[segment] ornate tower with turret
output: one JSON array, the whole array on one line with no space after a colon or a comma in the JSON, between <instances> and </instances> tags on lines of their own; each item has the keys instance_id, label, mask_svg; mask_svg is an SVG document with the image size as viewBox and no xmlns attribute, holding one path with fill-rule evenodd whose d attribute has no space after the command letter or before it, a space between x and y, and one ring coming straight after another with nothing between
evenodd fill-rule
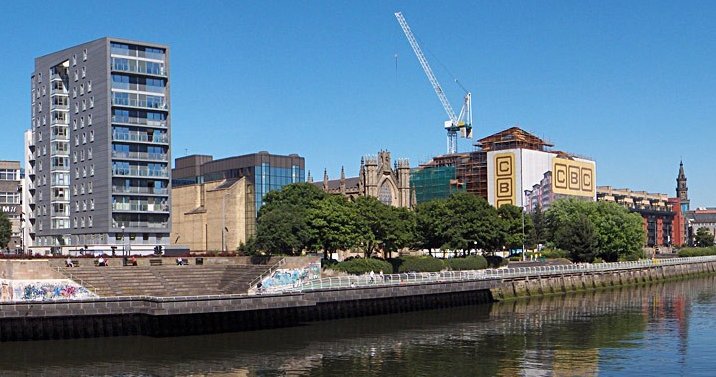
<instances>
[{"instance_id":1,"label":"ornate tower with turret","mask_svg":"<svg viewBox=\"0 0 716 377\"><path fill-rule=\"evenodd\" d=\"M397 172L397 176L398 188L400 192L399 199L400 197L400 207L404 207L408 208L411 207L410 190L410 168L408 159L398 159L396 162L395 171Z\"/></svg>"},{"instance_id":2,"label":"ornate tower with turret","mask_svg":"<svg viewBox=\"0 0 716 377\"><path fill-rule=\"evenodd\" d=\"M681 208L682 214L689 210L689 206L690 202L688 198L688 194L687 179L684 172L683 161L681 161L678 176L676 180L677 181L676 194L681 204Z\"/></svg>"},{"instance_id":3,"label":"ornate tower with turret","mask_svg":"<svg viewBox=\"0 0 716 377\"><path fill-rule=\"evenodd\" d=\"M364 157L364 169L363 173L365 190L364 195L374 197L378 197L378 157L376 156L369 155Z\"/></svg>"}]
</instances>

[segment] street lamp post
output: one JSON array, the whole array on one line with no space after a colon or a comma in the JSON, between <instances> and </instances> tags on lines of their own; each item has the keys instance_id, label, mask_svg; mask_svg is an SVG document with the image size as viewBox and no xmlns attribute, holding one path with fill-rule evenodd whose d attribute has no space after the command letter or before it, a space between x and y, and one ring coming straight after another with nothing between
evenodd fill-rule
<instances>
[{"instance_id":1,"label":"street lamp post","mask_svg":"<svg viewBox=\"0 0 716 377\"><path fill-rule=\"evenodd\" d=\"M126 256L126 248L125 231L125 226L123 225L121 226L122 236L122 244L123 248L122 253L123 256Z\"/></svg>"}]
</instances>

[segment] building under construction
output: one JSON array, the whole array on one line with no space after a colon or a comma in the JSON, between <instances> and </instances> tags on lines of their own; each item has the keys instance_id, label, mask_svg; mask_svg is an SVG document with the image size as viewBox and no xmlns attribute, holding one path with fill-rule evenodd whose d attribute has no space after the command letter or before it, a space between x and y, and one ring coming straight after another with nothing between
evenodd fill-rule
<instances>
[{"instance_id":1,"label":"building under construction","mask_svg":"<svg viewBox=\"0 0 716 377\"><path fill-rule=\"evenodd\" d=\"M475 144L476 150L471 152L450 154L438 156L413 171L411 182L430 181L430 185L411 185L416 203L420 203L431 199L447 197L453 192L461 190L481 196L494 205L506 204L523 205L524 201L523 193L539 183L547 171L551 171L555 158L570 166L570 174L576 170L578 175L572 180L578 183L579 187L557 187L557 191L561 191L566 195L579 195L594 198L594 189L592 180L594 176L594 162L561 152L550 150L553 144L517 127L513 127L481 139ZM591 163L592 167L572 166L581 162L569 162L571 159ZM501 176L506 171L510 171L507 176ZM564 184L569 185L564 174ZM582 186L583 180L589 184ZM454 176L448 175L454 171Z\"/></svg>"}]
</instances>

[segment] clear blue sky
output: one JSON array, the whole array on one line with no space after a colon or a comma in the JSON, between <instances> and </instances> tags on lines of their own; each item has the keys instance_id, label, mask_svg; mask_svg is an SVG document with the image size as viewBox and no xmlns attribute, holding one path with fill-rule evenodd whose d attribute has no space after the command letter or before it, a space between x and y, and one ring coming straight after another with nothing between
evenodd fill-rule
<instances>
[{"instance_id":1,"label":"clear blue sky","mask_svg":"<svg viewBox=\"0 0 716 377\"><path fill-rule=\"evenodd\" d=\"M479 138L516 124L552 141L558 149L593 157L597 162L597 184L674 194L679 160L683 157L693 206L716 206L711 190L716 186L713 151L716 127L716 2L533 1L529 2L401 1L234 1L102 2L36 3L19 1L5 4L0 28L5 54L0 62L3 73L0 94L0 159L22 159L22 131L29 127L29 77L35 57L106 35L165 43L172 47L171 65L174 157L193 152L223 157L265 150L280 154L300 153L314 177L321 180L324 166L335 179L344 164L348 175L356 175L361 156L389 148L395 157L408 157L413 165L445 152L444 113L392 13L401 10L421 42L454 107L459 107L462 91L451 81L450 72L473 92L475 135ZM459 148L466 151L471 145L463 140Z\"/></svg>"}]
</instances>

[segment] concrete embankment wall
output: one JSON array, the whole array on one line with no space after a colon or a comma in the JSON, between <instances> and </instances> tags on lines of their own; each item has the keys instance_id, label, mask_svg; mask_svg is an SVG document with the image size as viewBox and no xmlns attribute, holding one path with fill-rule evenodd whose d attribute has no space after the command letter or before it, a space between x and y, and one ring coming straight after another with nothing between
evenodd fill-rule
<instances>
[{"instance_id":1,"label":"concrete embankment wall","mask_svg":"<svg viewBox=\"0 0 716 377\"><path fill-rule=\"evenodd\" d=\"M480 280L460 282L436 282L412 285L377 286L274 295L243 296L237 295L162 298L154 297L121 297L66 301L21 303L0 303L0 341L15 340L52 339L132 335L171 336L248 330L299 325L305 322L484 303L500 300L645 283L716 272L716 262L697 264L688 264L596 273L566 274L542 278L503 280Z\"/></svg>"},{"instance_id":2,"label":"concrete embankment wall","mask_svg":"<svg viewBox=\"0 0 716 377\"><path fill-rule=\"evenodd\" d=\"M548 295L587 290L603 289L613 287L634 285L673 279L702 274L716 273L716 261L707 263L700 263L660 266L613 271L563 274L552 276L510 279L506 279L496 287L490 289L494 300L507 300L519 298Z\"/></svg>"}]
</instances>

